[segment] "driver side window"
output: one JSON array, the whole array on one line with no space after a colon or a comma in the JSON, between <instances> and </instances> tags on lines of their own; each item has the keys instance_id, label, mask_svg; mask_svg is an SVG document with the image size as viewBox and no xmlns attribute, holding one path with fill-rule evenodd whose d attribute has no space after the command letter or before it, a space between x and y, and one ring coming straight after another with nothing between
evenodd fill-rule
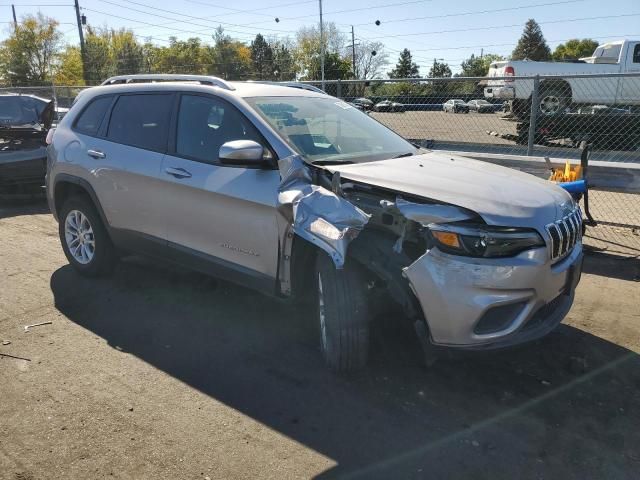
<instances>
[{"instance_id":1,"label":"driver side window","mask_svg":"<svg viewBox=\"0 0 640 480\"><path fill-rule=\"evenodd\" d=\"M234 107L220 100L214 98L195 95L182 95L178 113L176 139L176 153L180 156L207 163L217 163L220 148L224 143L235 140L252 140L264 145L262 137L253 125ZM265 152L269 151L265 147Z\"/></svg>"}]
</instances>

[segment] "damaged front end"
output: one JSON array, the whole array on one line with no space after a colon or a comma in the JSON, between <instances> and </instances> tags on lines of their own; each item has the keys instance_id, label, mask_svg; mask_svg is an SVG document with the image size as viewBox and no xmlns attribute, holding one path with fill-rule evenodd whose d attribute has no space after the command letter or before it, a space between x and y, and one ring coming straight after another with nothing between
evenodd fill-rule
<instances>
[{"instance_id":1,"label":"damaged front end","mask_svg":"<svg viewBox=\"0 0 640 480\"><path fill-rule=\"evenodd\" d=\"M399 304L410 318L422 319L421 310L404 271L429 250L428 225L478 219L478 215L468 210L452 205L419 199L408 200L396 192L365 184L342 179L339 172L332 173L324 168L307 164L297 155L279 161L282 180L278 192L278 209L282 223L281 253L281 289L285 294L290 292L291 273L289 262L295 234L328 253L337 268L343 268L347 255L363 266L371 273L375 283L384 287L393 301Z\"/></svg>"}]
</instances>

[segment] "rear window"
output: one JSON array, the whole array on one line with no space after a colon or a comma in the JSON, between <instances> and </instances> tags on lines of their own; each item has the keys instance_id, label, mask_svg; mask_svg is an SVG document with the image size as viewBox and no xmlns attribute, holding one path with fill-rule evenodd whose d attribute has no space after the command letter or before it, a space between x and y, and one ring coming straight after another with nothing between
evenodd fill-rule
<instances>
[{"instance_id":1,"label":"rear window","mask_svg":"<svg viewBox=\"0 0 640 480\"><path fill-rule=\"evenodd\" d=\"M84 110L76 121L74 128L79 132L84 134L93 136L97 135L100 126L106 112L112 100L112 96L95 98Z\"/></svg>"},{"instance_id":2,"label":"rear window","mask_svg":"<svg viewBox=\"0 0 640 480\"><path fill-rule=\"evenodd\" d=\"M114 142L155 151L166 151L168 128L173 96L169 94L141 94L139 95L129 95L121 96L117 101L112 112L107 135L108 139Z\"/></svg>"},{"instance_id":3,"label":"rear window","mask_svg":"<svg viewBox=\"0 0 640 480\"><path fill-rule=\"evenodd\" d=\"M0 125L18 125L35 124L40 122L40 115L47 102L43 101L39 101L33 98L25 96L0 96Z\"/></svg>"}]
</instances>

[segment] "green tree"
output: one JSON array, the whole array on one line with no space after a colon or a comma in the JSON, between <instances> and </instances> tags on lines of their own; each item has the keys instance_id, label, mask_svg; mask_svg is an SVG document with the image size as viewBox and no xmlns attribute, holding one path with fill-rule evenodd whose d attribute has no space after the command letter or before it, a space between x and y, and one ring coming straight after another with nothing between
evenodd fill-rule
<instances>
[{"instance_id":1,"label":"green tree","mask_svg":"<svg viewBox=\"0 0 640 480\"><path fill-rule=\"evenodd\" d=\"M84 85L83 68L81 53L79 47L67 45L63 51L58 56L57 61L53 69L54 75L54 83L58 85Z\"/></svg>"},{"instance_id":2,"label":"green tree","mask_svg":"<svg viewBox=\"0 0 640 480\"><path fill-rule=\"evenodd\" d=\"M274 75L275 68L274 65L274 57L272 48L260 33L258 33L252 42L250 47L253 70L259 80L271 79Z\"/></svg>"},{"instance_id":3,"label":"green tree","mask_svg":"<svg viewBox=\"0 0 640 480\"><path fill-rule=\"evenodd\" d=\"M504 57L494 54L488 54L478 57L472 54L468 59L462 62L461 67L461 72L459 76L466 77L482 77L487 75L492 62L504 60Z\"/></svg>"},{"instance_id":4,"label":"green tree","mask_svg":"<svg viewBox=\"0 0 640 480\"><path fill-rule=\"evenodd\" d=\"M85 35L85 49L84 78L87 85L97 85L110 76L115 75L115 69L112 60L110 48L111 38L109 29L96 29L89 26Z\"/></svg>"},{"instance_id":5,"label":"green tree","mask_svg":"<svg viewBox=\"0 0 640 480\"><path fill-rule=\"evenodd\" d=\"M534 19L529 19L526 24L522 35L518 43L511 56L513 60L523 60L525 59L537 61L547 61L551 59L551 51L545 40L540 27Z\"/></svg>"},{"instance_id":6,"label":"green tree","mask_svg":"<svg viewBox=\"0 0 640 480\"><path fill-rule=\"evenodd\" d=\"M552 55L553 60L557 61L576 60L583 57L587 57L591 56L599 44L594 40L586 38L588 39L571 39L564 43L557 46Z\"/></svg>"},{"instance_id":7,"label":"green tree","mask_svg":"<svg viewBox=\"0 0 640 480\"><path fill-rule=\"evenodd\" d=\"M289 46L284 43L277 42L273 42L271 46L273 53L273 80L293 80L296 76L294 59Z\"/></svg>"},{"instance_id":8,"label":"green tree","mask_svg":"<svg viewBox=\"0 0 640 480\"><path fill-rule=\"evenodd\" d=\"M321 61L320 63L321 47L319 26L312 26L299 29L296 35L296 47L294 53L295 69L302 78L311 80L321 78ZM344 70L344 61L343 56L345 40L345 36L341 33L333 22L324 23L323 36L325 51L325 78L330 79L347 78L348 74ZM334 76L338 74L342 76Z\"/></svg>"},{"instance_id":9,"label":"green tree","mask_svg":"<svg viewBox=\"0 0 640 480\"><path fill-rule=\"evenodd\" d=\"M211 59L207 49L202 44L200 38L190 38L186 40L179 40L175 37L170 37L168 46L160 47L151 52L148 46L143 49L152 55L150 59L151 65L151 71L158 73L183 74L205 74L211 63Z\"/></svg>"},{"instance_id":10,"label":"green tree","mask_svg":"<svg viewBox=\"0 0 640 480\"><path fill-rule=\"evenodd\" d=\"M452 76L452 72L448 64L444 62L439 62L435 59L433 65L429 72L429 77L434 78L443 78Z\"/></svg>"},{"instance_id":11,"label":"green tree","mask_svg":"<svg viewBox=\"0 0 640 480\"><path fill-rule=\"evenodd\" d=\"M405 48L401 52L397 63L394 69L388 74L390 78L418 78L420 77L418 65L414 62L413 62L411 54L409 50Z\"/></svg>"},{"instance_id":12,"label":"green tree","mask_svg":"<svg viewBox=\"0 0 640 480\"><path fill-rule=\"evenodd\" d=\"M250 48L225 34L223 29L220 25L215 31L213 37L214 41L214 45L211 51L212 64L210 73L215 74L230 80L240 80L249 77L252 69L251 52Z\"/></svg>"},{"instance_id":13,"label":"green tree","mask_svg":"<svg viewBox=\"0 0 640 480\"><path fill-rule=\"evenodd\" d=\"M116 74L131 74L142 73L145 67L143 46L137 41L133 31L124 29L116 31L111 30L110 47L112 60L114 64Z\"/></svg>"},{"instance_id":14,"label":"green tree","mask_svg":"<svg viewBox=\"0 0 640 480\"><path fill-rule=\"evenodd\" d=\"M54 19L39 13L35 15L26 15L10 34L7 39L2 42L0 49L0 75L4 81L12 85L21 86L37 84L41 84L50 80L52 75L52 68L63 36L58 30L58 22Z\"/></svg>"}]
</instances>

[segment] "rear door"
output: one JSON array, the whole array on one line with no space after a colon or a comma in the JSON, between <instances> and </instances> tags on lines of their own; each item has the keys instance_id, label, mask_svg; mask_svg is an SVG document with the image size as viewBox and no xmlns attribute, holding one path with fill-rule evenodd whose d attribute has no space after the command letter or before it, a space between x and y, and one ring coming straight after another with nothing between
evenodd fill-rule
<instances>
[{"instance_id":1,"label":"rear door","mask_svg":"<svg viewBox=\"0 0 640 480\"><path fill-rule=\"evenodd\" d=\"M199 257L229 271L240 270L256 278L276 278L278 251L278 233L276 219L276 206L277 190L280 180L279 171L274 168L252 168L224 165L219 162L218 155L222 143L234 140L251 139L269 147L251 122L235 106L213 95L184 93L179 99L171 150L164 159L161 175L163 186L162 204L167 220L167 236L170 248L193 257Z\"/></svg>"},{"instance_id":2,"label":"rear door","mask_svg":"<svg viewBox=\"0 0 640 480\"><path fill-rule=\"evenodd\" d=\"M158 179L163 157L167 147L168 132L174 95L162 93L135 93L115 97L108 121L103 122L99 136L85 138L82 153L88 161L93 178L91 180L111 227L130 233L158 239L163 243L166 239L165 219L160 207L163 183Z\"/></svg>"}]
</instances>

